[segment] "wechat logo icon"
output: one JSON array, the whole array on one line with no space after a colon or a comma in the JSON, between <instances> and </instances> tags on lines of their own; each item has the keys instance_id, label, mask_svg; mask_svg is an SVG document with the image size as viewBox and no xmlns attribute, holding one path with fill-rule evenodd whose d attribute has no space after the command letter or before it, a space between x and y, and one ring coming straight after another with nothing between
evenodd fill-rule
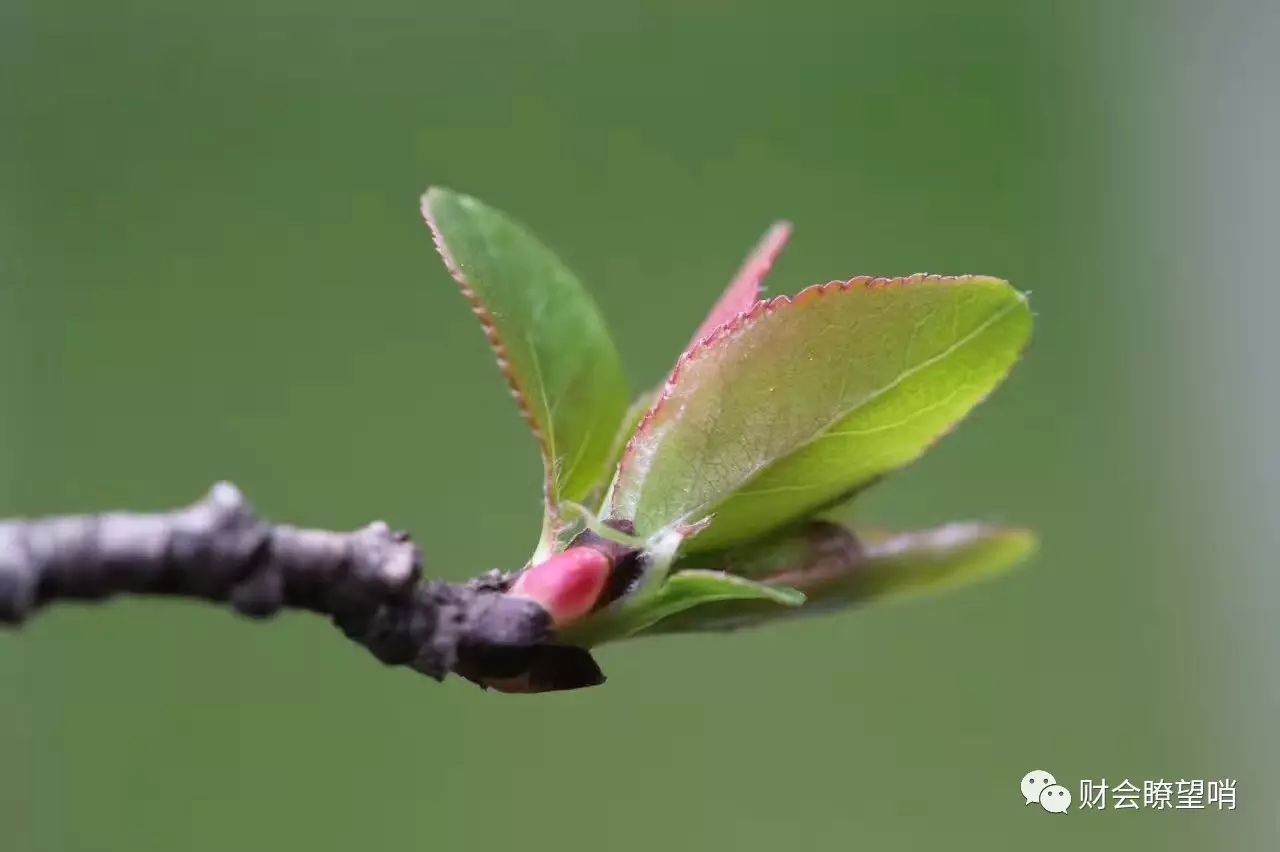
<instances>
[{"instance_id":1,"label":"wechat logo icon","mask_svg":"<svg viewBox=\"0 0 1280 852\"><path fill-rule=\"evenodd\" d=\"M1066 813L1070 807L1072 799L1070 791L1058 783L1052 774L1043 770L1033 770L1022 777L1020 788L1026 806L1037 802L1047 811L1053 813Z\"/></svg>"}]
</instances>

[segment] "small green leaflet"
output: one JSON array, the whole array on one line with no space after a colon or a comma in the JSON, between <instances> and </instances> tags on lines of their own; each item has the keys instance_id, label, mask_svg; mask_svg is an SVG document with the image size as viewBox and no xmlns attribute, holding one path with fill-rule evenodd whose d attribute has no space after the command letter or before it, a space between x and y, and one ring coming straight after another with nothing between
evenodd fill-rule
<instances>
[{"instance_id":1,"label":"small green leaflet","mask_svg":"<svg viewBox=\"0 0 1280 852\"><path fill-rule=\"evenodd\" d=\"M1024 297L1002 280L978 276L951 278L924 275L892 280L863 278L811 287L792 298L778 297L738 316L685 354L630 441L616 473L607 510L612 517L633 520L638 536L713 516L710 526L684 544L687 551L711 551L746 541L809 514L916 458L996 387L1014 364L1030 333L1031 316Z\"/></svg>"},{"instance_id":2,"label":"small green leaflet","mask_svg":"<svg viewBox=\"0 0 1280 852\"><path fill-rule=\"evenodd\" d=\"M553 252L506 215L470 197L440 188L432 188L422 197L422 211L444 262L472 305L524 415L538 438L543 457L547 519L539 552L545 556L559 523L558 506L562 500L583 501L607 481L615 435L627 409L629 393L618 355L605 324L584 288Z\"/></svg>"},{"instance_id":3,"label":"small green leaflet","mask_svg":"<svg viewBox=\"0 0 1280 852\"><path fill-rule=\"evenodd\" d=\"M768 611L800 607L805 601L805 595L795 589L768 584L721 572L708 570L688 570L670 575L655 592L611 609L607 608L566 632L561 638L571 643L589 647L633 635L675 615L719 602L749 602Z\"/></svg>"}]
</instances>

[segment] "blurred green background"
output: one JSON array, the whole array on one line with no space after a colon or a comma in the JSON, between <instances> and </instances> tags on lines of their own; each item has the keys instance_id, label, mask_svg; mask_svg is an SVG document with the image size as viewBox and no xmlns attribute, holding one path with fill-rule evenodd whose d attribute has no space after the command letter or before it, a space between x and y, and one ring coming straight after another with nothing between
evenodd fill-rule
<instances>
[{"instance_id":1,"label":"blurred green background","mask_svg":"<svg viewBox=\"0 0 1280 852\"><path fill-rule=\"evenodd\" d=\"M1277 828L1276 508L1280 493L1275 317L1280 6L1272 2L644 2L220 2L0 0L0 515L175 506L229 477L272 519L350 528L379 516L416 534L435 574L455 579L524 560L538 531L540 466L470 314L440 266L416 211L419 191L435 181L472 193L524 219L582 274L612 323L637 388L659 378L752 242L775 217L792 218L798 233L767 283L774 293L853 274L990 272L1030 291L1039 322L1030 353L1006 386L920 464L867 496L866 520L900 528L971 518L1031 525L1044 537L1040 559L1006 579L939 597L734 636L655 639L605 649L605 688L536 698L509 697L384 669L318 619L296 616L256 625L199 604L139 602L53 610L0 642L0 841L5 850L454 849L1275 848ZM1238 778L1236 811L1049 814L1021 803L1017 782L1031 768L1049 769L1077 795L1079 779Z\"/></svg>"}]
</instances>

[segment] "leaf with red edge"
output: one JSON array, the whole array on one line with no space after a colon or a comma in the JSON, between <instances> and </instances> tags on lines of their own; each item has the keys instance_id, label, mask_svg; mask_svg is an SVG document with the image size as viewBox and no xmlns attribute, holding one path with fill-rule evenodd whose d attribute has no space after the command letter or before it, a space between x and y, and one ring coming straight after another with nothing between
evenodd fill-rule
<instances>
[{"instance_id":1,"label":"leaf with red edge","mask_svg":"<svg viewBox=\"0 0 1280 852\"><path fill-rule=\"evenodd\" d=\"M434 187L422 197L422 211L444 262L472 305L524 415L537 437L543 456L548 517L539 551L544 557L554 538L560 501L581 501L607 478L616 432L627 408L628 392L619 357L603 320L581 284L552 251L506 215L470 197Z\"/></svg>"},{"instance_id":2,"label":"leaf with red edge","mask_svg":"<svg viewBox=\"0 0 1280 852\"><path fill-rule=\"evenodd\" d=\"M778 297L725 324L680 358L662 393L629 441L610 491L609 515L632 521L639 536L713 516L709 526L684 544L687 553L722 548L754 538L813 512L917 457L997 386L1015 362L1030 334L1031 316L1024 297L1002 280L983 277L946 278L921 275L903 279L858 279L811 287L793 298Z\"/></svg>"},{"instance_id":3,"label":"leaf with red edge","mask_svg":"<svg viewBox=\"0 0 1280 852\"><path fill-rule=\"evenodd\" d=\"M697 330L687 348L691 348L722 325L753 306L758 301L761 283L789 239L791 231L791 224L784 221L775 223L752 250L730 283Z\"/></svg>"}]
</instances>

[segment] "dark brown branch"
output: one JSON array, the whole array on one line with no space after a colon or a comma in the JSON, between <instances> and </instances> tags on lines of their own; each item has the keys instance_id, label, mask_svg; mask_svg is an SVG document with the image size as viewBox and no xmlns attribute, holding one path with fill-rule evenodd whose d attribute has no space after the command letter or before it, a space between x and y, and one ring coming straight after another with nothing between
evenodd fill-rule
<instances>
[{"instance_id":1,"label":"dark brown branch","mask_svg":"<svg viewBox=\"0 0 1280 852\"><path fill-rule=\"evenodd\" d=\"M603 682L603 676L586 650L553 644L547 613L535 603L501 595L502 582L491 575L464 585L420 580L420 552L409 538L378 521L354 532L333 532L270 524L258 518L235 486L220 482L204 499L185 509L163 514L123 513L0 521L0 625L19 625L42 607L61 601L102 599L121 594L177 596L225 603L246 616L267 617L283 609L301 609L328 616L341 631L387 665L405 665L438 680L453 670L481 684L498 684L527 691L574 688Z\"/></svg>"}]
</instances>

